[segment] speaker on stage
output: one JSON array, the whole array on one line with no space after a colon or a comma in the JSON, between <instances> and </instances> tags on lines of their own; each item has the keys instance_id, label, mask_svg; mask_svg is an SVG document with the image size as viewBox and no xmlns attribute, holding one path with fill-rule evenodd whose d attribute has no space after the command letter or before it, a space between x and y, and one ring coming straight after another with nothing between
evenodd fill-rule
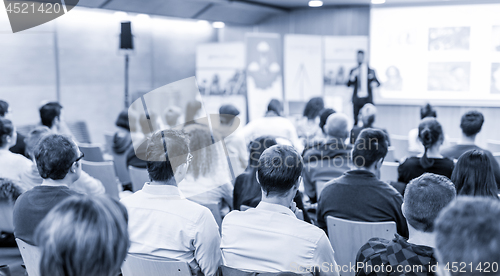
<instances>
[{"instance_id":1,"label":"speaker on stage","mask_svg":"<svg viewBox=\"0 0 500 276\"><path fill-rule=\"evenodd\" d=\"M133 49L133 38L131 30L131 22L129 21L125 22L122 22L121 25L120 44L120 49Z\"/></svg>"}]
</instances>

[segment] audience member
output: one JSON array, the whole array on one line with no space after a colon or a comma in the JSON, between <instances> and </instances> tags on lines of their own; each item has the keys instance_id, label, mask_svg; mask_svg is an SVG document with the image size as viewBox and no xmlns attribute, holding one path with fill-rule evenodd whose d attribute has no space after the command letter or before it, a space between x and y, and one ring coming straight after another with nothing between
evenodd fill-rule
<instances>
[{"instance_id":1,"label":"audience member","mask_svg":"<svg viewBox=\"0 0 500 276\"><path fill-rule=\"evenodd\" d=\"M170 106L165 109L164 115L166 126L165 124L164 129L172 129L179 125L179 124L178 120L180 116L182 111L181 108L180 108L176 106Z\"/></svg>"},{"instance_id":2,"label":"audience member","mask_svg":"<svg viewBox=\"0 0 500 276\"><path fill-rule=\"evenodd\" d=\"M454 162L450 159L442 156L440 152L440 146L442 145L444 137L443 131L440 123L434 118L424 118L419 125L419 138L424 146L424 153L416 157L411 157L405 160L398 168L398 182L404 183L408 183L413 179L427 172L443 175L450 178L454 167Z\"/></svg>"},{"instance_id":3,"label":"audience member","mask_svg":"<svg viewBox=\"0 0 500 276\"><path fill-rule=\"evenodd\" d=\"M242 128L242 134L245 138L247 143L254 140L258 137L272 134L273 136L286 138L291 141L294 147L301 153L304 147L302 143L298 138L295 126L286 118L282 117L282 105L280 101L274 99L270 101L265 117L255 119L249 122L246 126Z\"/></svg>"},{"instance_id":4,"label":"audience member","mask_svg":"<svg viewBox=\"0 0 500 276\"><path fill-rule=\"evenodd\" d=\"M129 253L174 259L188 262L193 274L196 275L200 272L207 276L211 276L215 274L220 264L221 257L220 248L220 237L217 224L209 209L182 197L177 186L185 177L189 161L189 141L185 134L177 130L156 131L148 141L147 152L147 169L151 182L145 183L144 188L131 195L120 200L127 208L129 215L129 230L131 245Z\"/></svg>"},{"instance_id":5,"label":"audience member","mask_svg":"<svg viewBox=\"0 0 500 276\"><path fill-rule=\"evenodd\" d=\"M17 136L16 143L10 148L9 149L11 152L23 155L26 157L25 150L24 136L18 132L16 132ZM0 100L0 118L3 118L11 120L12 115L12 111L8 103L2 100Z\"/></svg>"},{"instance_id":6,"label":"audience member","mask_svg":"<svg viewBox=\"0 0 500 276\"><path fill-rule=\"evenodd\" d=\"M457 195L482 196L489 196L498 199L498 191L492 168L489 166L490 162L489 157L485 152L478 150L469 150L462 154L459 158L456 164L451 177L452 182L454 183L457 190Z\"/></svg>"},{"instance_id":7,"label":"audience member","mask_svg":"<svg viewBox=\"0 0 500 276\"><path fill-rule=\"evenodd\" d=\"M498 163L491 152L485 149L481 148L475 144L475 140L477 135L481 130L482 126L484 122L484 118L483 114L477 111L469 111L462 116L461 121L460 127L462 131L462 135L460 139L457 144L449 147L444 148L440 153L444 156L453 159L458 159L461 155L467 151L474 149L475 150L482 150L488 157L491 163L492 170L493 170L496 182L497 187L500 187L500 167Z\"/></svg>"},{"instance_id":8,"label":"audience member","mask_svg":"<svg viewBox=\"0 0 500 276\"><path fill-rule=\"evenodd\" d=\"M101 194L105 193L105 189L100 180L94 178L84 171L82 170L78 179L74 182L68 185L70 189L84 194L93 195ZM39 126L32 130L26 138L25 140L26 146L26 152L31 160L35 161L35 154L34 154L36 146L43 136L50 134L51 130L45 126ZM20 184L24 189L29 190L43 183L43 178L41 177L36 164L32 163L30 169L20 175Z\"/></svg>"},{"instance_id":9,"label":"audience member","mask_svg":"<svg viewBox=\"0 0 500 276\"><path fill-rule=\"evenodd\" d=\"M361 108L359 116L363 124L364 125L360 126L355 125L351 131L350 136L350 144L354 144L360 132L364 129L369 128L373 128L382 130L387 136L387 140L390 147L390 141L389 134L387 130L374 127L373 125L375 121L376 117L377 111L376 107L372 104L371 103L367 103Z\"/></svg>"},{"instance_id":10,"label":"audience member","mask_svg":"<svg viewBox=\"0 0 500 276\"><path fill-rule=\"evenodd\" d=\"M14 204L17 199L25 190L19 184L19 182L9 179L4 178L0 178L0 204L2 209L7 210L12 210ZM13 226L12 211L10 211L10 215L3 215L2 218L2 228L0 234L0 248L5 247L17 247L17 246L13 232L14 232ZM5 275L1 272L0 270L0 275ZM3 213L7 214L7 212Z\"/></svg>"},{"instance_id":11,"label":"audience member","mask_svg":"<svg viewBox=\"0 0 500 276\"><path fill-rule=\"evenodd\" d=\"M380 172L380 168L387 153L388 147L387 137L383 131L375 129L365 129L360 134L353 147L352 156L352 160L356 169L345 172L342 176L327 183L319 198L317 214L317 218L318 226L327 231L326 216L332 216L349 220L370 222L395 221L397 226L397 232L404 237L408 237L408 230L406 222L401 210L401 206L403 199L400 193L388 184L379 180L378 176Z\"/></svg>"},{"instance_id":12,"label":"audience member","mask_svg":"<svg viewBox=\"0 0 500 276\"><path fill-rule=\"evenodd\" d=\"M297 131L298 137L305 140L306 144L316 136L321 130L318 125L319 123L319 117L320 113L324 108L324 100L320 97L314 97L309 100L306 105L303 111L303 118L297 122Z\"/></svg>"},{"instance_id":13,"label":"audience member","mask_svg":"<svg viewBox=\"0 0 500 276\"><path fill-rule=\"evenodd\" d=\"M498 219L500 216L500 202L494 199L482 197L459 197L442 211L435 222L436 242L435 252L438 265L437 270L439 276L465 276L498 275L497 267L500 256L500 251L497 245L500 244L500 223ZM460 264L458 269L456 264ZM464 269L463 264L466 265Z\"/></svg>"},{"instance_id":14,"label":"audience member","mask_svg":"<svg viewBox=\"0 0 500 276\"><path fill-rule=\"evenodd\" d=\"M327 138L326 142L319 143L313 147L304 151L303 155L304 159L303 181L305 193L310 199L312 203L316 202L319 195L316 190L316 185L318 181L327 182L342 175L342 174L350 169L349 165L352 148L352 146L347 144L346 141L349 135L348 124L348 117L344 114L335 113L329 116L324 127Z\"/></svg>"},{"instance_id":15,"label":"audience member","mask_svg":"<svg viewBox=\"0 0 500 276\"><path fill-rule=\"evenodd\" d=\"M127 228L127 212L124 206L110 197L69 197L52 209L42 221L35 232L36 242L41 250L40 269L40 276L117 276L120 272L121 266L126 256L130 243Z\"/></svg>"},{"instance_id":16,"label":"audience member","mask_svg":"<svg viewBox=\"0 0 500 276\"><path fill-rule=\"evenodd\" d=\"M292 146L274 145L264 151L259 159L259 165L256 176L262 189L262 200L257 207L243 211L233 211L224 218L222 226L222 235L221 248L225 266L247 271L271 272L294 271L299 267L305 268L320 267L326 265L336 267L333 250L326 235L317 227L299 220L294 213L296 209L293 199L298 191L301 179L302 161L299 153ZM339 275L334 270L321 271L320 275Z\"/></svg>"},{"instance_id":17,"label":"audience member","mask_svg":"<svg viewBox=\"0 0 500 276\"><path fill-rule=\"evenodd\" d=\"M63 118L63 107L57 102L49 102L42 106L39 110L41 120L41 124L50 128L53 133L61 134L66 135L71 137L72 135Z\"/></svg>"},{"instance_id":18,"label":"audience member","mask_svg":"<svg viewBox=\"0 0 500 276\"><path fill-rule=\"evenodd\" d=\"M368 275L418 275L435 275L431 268L436 265L436 260L434 254L435 243L434 222L440 211L450 203L455 197L456 192L453 183L446 177L430 173L426 173L410 182L407 186L402 207L403 214L407 221L409 232L409 238L408 240L396 234L392 241L380 238L372 238L366 244L362 246L357 255L356 264L363 263L362 267L358 266L357 276ZM406 266L410 266L413 271L408 271ZM380 267L386 268L381 270Z\"/></svg>"},{"instance_id":19,"label":"audience member","mask_svg":"<svg viewBox=\"0 0 500 276\"><path fill-rule=\"evenodd\" d=\"M203 111L201 102L200 102L196 100L192 100L187 103L185 113L185 117L184 121L185 125L194 124L192 123L197 123L195 120L205 116L206 115L202 114Z\"/></svg>"},{"instance_id":20,"label":"audience member","mask_svg":"<svg viewBox=\"0 0 500 276\"><path fill-rule=\"evenodd\" d=\"M419 138L419 130L418 128L414 128L409 131L408 136L409 147L409 151L414 152L424 152L424 147L421 142ZM426 105L421 107L420 110L420 119L423 120L423 119L428 117L437 118L437 113L435 109L428 103Z\"/></svg>"},{"instance_id":21,"label":"audience member","mask_svg":"<svg viewBox=\"0 0 500 276\"><path fill-rule=\"evenodd\" d=\"M73 195L82 195L68 187L79 178L81 171L81 165L79 162L83 156L75 142L65 136L57 134L50 134L41 138L34 151L35 161L39 172L43 180L42 184L34 187L23 194L18 198L14 206L14 236L30 244L36 245L33 235L36 228L40 222L53 207L65 199Z\"/></svg>"},{"instance_id":22,"label":"audience member","mask_svg":"<svg viewBox=\"0 0 500 276\"><path fill-rule=\"evenodd\" d=\"M23 155L14 153L8 150L16 143L17 137L17 132L15 131L15 127L10 120L4 118L0 118L0 177L7 178L18 181L21 179L21 175L25 173L31 169L32 163L29 159L25 158Z\"/></svg>"},{"instance_id":23,"label":"audience member","mask_svg":"<svg viewBox=\"0 0 500 276\"><path fill-rule=\"evenodd\" d=\"M307 149L314 147L321 143L325 143L328 138L324 128L327 118L332 114L336 113L334 109L328 108L324 108L326 109L321 110L319 114L319 122L318 126L321 131L316 132L316 134L313 138L312 140L306 142L304 150L302 154L303 155Z\"/></svg>"},{"instance_id":24,"label":"audience member","mask_svg":"<svg viewBox=\"0 0 500 276\"><path fill-rule=\"evenodd\" d=\"M131 130L131 124L136 123L134 119L130 120L129 117L136 118L135 113L125 110L119 113L119 115L115 123L117 130L113 137L113 142L112 149L115 154L120 155L125 154L127 161L127 167L132 166L142 168L146 168L146 161L137 157L134 150L134 143L137 143L136 139L141 139L145 146L141 147L138 147L138 149L144 149L146 145L146 142L143 135L132 138L133 135L137 135L135 131L134 134ZM126 185L129 183L124 183L122 184Z\"/></svg>"},{"instance_id":25,"label":"audience member","mask_svg":"<svg viewBox=\"0 0 500 276\"><path fill-rule=\"evenodd\" d=\"M224 140L225 145L233 173L235 177L243 173L246 168L248 164L247 162L248 152L244 137L238 128L241 121L238 125L235 121L235 117L240 114L239 110L234 106L230 104L222 105L219 110L220 118L220 126L217 130Z\"/></svg>"},{"instance_id":26,"label":"audience member","mask_svg":"<svg viewBox=\"0 0 500 276\"><path fill-rule=\"evenodd\" d=\"M233 201L232 195L233 193L233 186L231 182L229 167L226 165L225 152L220 142L213 144L210 129L206 126L198 124L192 124L185 127L184 130L187 134L190 142L189 147L192 155L186 175L183 181L178 184L179 189L186 198L200 204L215 204L219 205L221 213L222 218L232 209ZM216 138L216 142L221 140Z\"/></svg>"}]
</instances>

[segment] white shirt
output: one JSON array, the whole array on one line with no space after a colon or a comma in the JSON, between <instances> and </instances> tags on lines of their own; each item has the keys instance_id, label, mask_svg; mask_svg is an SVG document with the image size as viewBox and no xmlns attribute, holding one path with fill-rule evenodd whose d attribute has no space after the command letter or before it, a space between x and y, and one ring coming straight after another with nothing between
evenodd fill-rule
<instances>
[{"instance_id":1,"label":"white shirt","mask_svg":"<svg viewBox=\"0 0 500 276\"><path fill-rule=\"evenodd\" d=\"M336 263L334 259L334 252L328 239L323 231L319 228L296 218L295 214L288 208L275 204L260 202L258 206L244 211L233 211L224 218L222 225L222 235L221 248L224 265L241 270L263 272L271 272L290 271L298 273L303 273L305 269L317 266L321 267L324 265L336 267ZM333 272L320 273L322 275L338 275L333 268Z\"/></svg>"},{"instance_id":2,"label":"white shirt","mask_svg":"<svg viewBox=\"0 0 500 276\"><path fill-rule=\"evenodd\" d=\"M130 253L175 259L188 262L194 276L200 270L204 275L209 276L215 275L221 260L219 229L215 220L209 209L186 199L181 196L177 187L169 185L151 185L147 182L141 190L121 200L128 210L129 218L129 234L131 242Z\"/></svg>"},{"instance_id":3,"label":"white shirt","mask_svg":"<svg viewBox=\"0 0 500 276\"><path fill-rule=\"evenodd\" d=\"M17 181L21 181L21 175L22 175L30 171L33 163L22 155L11 152L7 150L0 150L0 177L9 179Z\"/></svg>"}]
</instances>

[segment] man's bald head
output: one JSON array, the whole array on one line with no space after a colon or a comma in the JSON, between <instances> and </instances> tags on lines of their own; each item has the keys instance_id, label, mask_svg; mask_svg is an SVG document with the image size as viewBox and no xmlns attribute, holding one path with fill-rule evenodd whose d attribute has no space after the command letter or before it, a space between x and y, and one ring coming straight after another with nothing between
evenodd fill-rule
<instances>
[{"instance_id":1,"label":"man's bald head","mask_svg":"<svg viewBox=\"0 0 500 276\"><path fill-rule=\"evenodd\" d=\"M347 115L339 113L334 113L328 117L325 126L324 125L325 132L329 137L333 137L337 138L346 139L349 135L348 123L348 119Z\"/></svg>"}]
</instances>

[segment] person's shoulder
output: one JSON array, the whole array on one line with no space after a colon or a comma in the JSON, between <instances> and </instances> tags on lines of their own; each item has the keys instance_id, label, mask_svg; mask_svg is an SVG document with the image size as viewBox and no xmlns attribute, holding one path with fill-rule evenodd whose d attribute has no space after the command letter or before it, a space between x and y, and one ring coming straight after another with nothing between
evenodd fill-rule
<instances>
[{"instance_id":1,"label":"person's shoulder","mask_svg":"<svg viewBox=\"0 0 500 276\"><path fill-rule=\"evenodd\" d=\"M358 250L356 261L359 262L370 262L374 265L379 265L386 260L387 253L387 249L391 246L392 241L386 239L374 237L369 240ZM373 264L374 261L377 264Z\"/></svg>"},{"instance_id":2,"label":"person's shoulder","mask_svg":"<svg viewBox=\"0 0 500 276\"><path fill-rule=\"evenodd\" d=\"M445 147L439 152L445 157L452 158L456 158L457 153L458 154L461 155L461 153L457 151L459 151L458 145L453 145Z\"/></svg>"}]
</instances>

